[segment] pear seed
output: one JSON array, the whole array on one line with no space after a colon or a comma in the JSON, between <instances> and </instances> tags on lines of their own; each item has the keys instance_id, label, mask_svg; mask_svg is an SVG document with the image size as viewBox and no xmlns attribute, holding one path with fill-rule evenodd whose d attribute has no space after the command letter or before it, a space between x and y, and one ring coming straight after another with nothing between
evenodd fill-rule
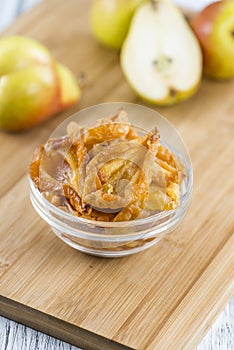
<instances>
[{"instance_id":1,"label":"pear seed","mask_svg":"<svg viewBox=\"0 0 234 350\"><path fill-rule=\"evenodd\" d=\"M157 66L158 71L164 71L169 68L170 63L172 63L172 58L162 55L159 58L153 61L153 65Z\"/></svg>"}]
</instances>

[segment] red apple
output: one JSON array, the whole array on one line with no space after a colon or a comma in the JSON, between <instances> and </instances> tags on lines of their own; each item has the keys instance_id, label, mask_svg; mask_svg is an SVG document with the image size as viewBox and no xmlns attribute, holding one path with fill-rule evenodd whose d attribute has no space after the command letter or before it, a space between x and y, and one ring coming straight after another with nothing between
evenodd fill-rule
<instances>
[{"instance_id":1,"label":"red apple","mask_svg":"<svg viewBox=\"0 0 234 350\"><path fill-rule=\"evenodd\" d=\"M224 0L215 2L207 6L194 17L191 23L192 27L200 42L203 52L203 70L205 76L215 79L228 79L234 77L234 0Z\"/></svg>"}]
</instances>

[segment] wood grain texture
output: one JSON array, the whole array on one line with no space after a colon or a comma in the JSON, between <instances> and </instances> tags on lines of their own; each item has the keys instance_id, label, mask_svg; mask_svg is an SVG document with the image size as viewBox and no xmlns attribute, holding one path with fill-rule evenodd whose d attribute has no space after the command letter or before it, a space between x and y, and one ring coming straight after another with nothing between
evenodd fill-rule
<instances>
[{"instance_id":1,"label":"wood grain texture","mask_svg":"<svg viewBox=\"0 0 234 350\"><path fill-rule=\"evenodd\" d=\"M15 322L5 318L0 317L0 322L1 326L0 331L0 350L10 350L14 349L27 350L41 349L54 350L83 350L67 343L65 343L58 339L56 339L40 332L32 329L23 325L15 323Z\"/></svg>"},{"instance_id":2,"label":"wood grain texture","mask_svg":"<svg viewBox=\"0 0 234 350\"><path fill-rule=\"evenodd\" d=\"M233 94L234 82L218 83L204 80L199 91L192 99L172 108L157 109L175 125L185 140L193 162L195 178L193 200L188 214L178 229L149 250L130 257L113 260L96 258L79 253L58 240L31 207L28 196L27 169L34 147L45 141L52 131L65 117L82 108L97 103L111 101L127 101L141 103L135 96L122 75L117 54L99 46L91 35L88 24L89 1L63 1L47 0L28 14L22 17L7 31L7 35L16 33L32 37L47 45L57 59L68 65L77 74L83 70L87 75L87 84L79 105L27 133L17 135L1 133L0 162L6 165L1 168L0 180L2 185L0 189L1 231L0 266L1 314L35 327L77 345L90 344L89 348L111 349L109 344L120 348L147 349L191 349L196 347L218 314L233 295L233 214L232 210L233 180L233 123L234 111ZM75 328L83 338L72 332Z\"/></svg>"},{"instance_id":3,"label":"wood grain texture","mask_svg":"<svg viewBox=\"0 0 234 350\"><path fill-rule=\"evenodd\" d=\"M83 350L76 347L38 331L17 323L4 317L0 317L0 350L10 350L14 349L27 350L41 349L54 350ZM221 313L209 332L204 338L196 350L233 350L232 341L234 338L234 326L231 320L234 304L234 297Z\"/></svg>"},{"instance_id":4,"label":"wood grain texture","mask_svg":"<svg viewBox=\"0 0 234 350\"><path fill-rule=\"evenodd\" d=\"M41 349L54 350L82 350L82 349L63 342L46 334L30 328L3 317L0 317L0 350L10 350L14 349L27 350ZM234 329L234 325L232 321L233 319L234 299L233 297L229 304L227 305L197 348L197 350L233 350Z\"/></svg>"}]
</instances>

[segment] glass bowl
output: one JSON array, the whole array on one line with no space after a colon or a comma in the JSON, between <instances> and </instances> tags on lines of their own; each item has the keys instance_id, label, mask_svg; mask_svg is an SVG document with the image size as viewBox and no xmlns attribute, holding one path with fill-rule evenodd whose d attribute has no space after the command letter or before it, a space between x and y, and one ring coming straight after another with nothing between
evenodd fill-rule
<instances>
[{"instance_id":1,"label":"glass bowl","mask_svg":"<svg viewBox=\"0 0 234 350\"><path fill-rule=\"evenodd\" d=\"M66 134L66 128L71 121L74 121L81 125L92 126L97 119L104 118L108 118L122 108L127 112L130 123L134 125L135 130L139 133L144 133L145 130L149 131L157 126L160 132L160 140L175 154L181 158L184 163L185 167L186 176L181 186L180 197L180 205L174 210L161 211L145 218L128 221L116 222L95 221L79 217L66 212L60 209L47 200L39 191L33 181L29 177L30 189L30 198L33 205L38 214L48 223L54 233L61 239L70 246L82 252L97 256L106 257L120 257L136 253L148 248L158 242L165 235L173 231L183 218L188 208L192 194L193 180L193 175L190 157L182 140L175 128L164 118L158 113L148 108L135 104L123 102L116 102L97 105L87 108L76 113L64 121L54 132L50 138L55 138L60 137Z\"/></svg>"}]
</instances>

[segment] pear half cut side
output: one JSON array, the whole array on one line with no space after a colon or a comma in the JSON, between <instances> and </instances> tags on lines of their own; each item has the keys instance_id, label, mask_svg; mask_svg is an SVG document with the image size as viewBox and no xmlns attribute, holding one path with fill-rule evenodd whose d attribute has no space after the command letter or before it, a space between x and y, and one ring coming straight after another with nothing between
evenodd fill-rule
<instances>
[{"instance_id":1,"label":"pear half cut side","mask_svg":"<svg viewBox=\"0 0 234 350\"><path fill-rule=\"evenodd\" d=\"M186 99L196 92L200 84L202 73L202 52L198 41L184 17L181 11L175 6L169 3L161 1L153 1L142 5L136 12L133 18L128 34L121 51L121 66L124 74L129 83L138 95L145 100L156 105L163 106L169 105Z\"/></svg>"}]
</instances>

